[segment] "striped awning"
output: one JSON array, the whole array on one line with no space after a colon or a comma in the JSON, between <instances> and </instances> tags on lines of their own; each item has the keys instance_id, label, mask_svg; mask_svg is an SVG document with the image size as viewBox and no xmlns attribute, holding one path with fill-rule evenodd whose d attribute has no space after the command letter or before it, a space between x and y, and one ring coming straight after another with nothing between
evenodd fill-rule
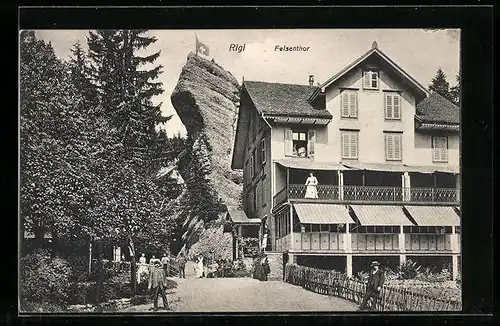
<instances>
[{"instance_id":1,"label":"striped awning","mask_svg":"<svg viewBox=\"0 0 500 326\"><path fill-rule=\"evenodd\" d=\"M353 221L349 215L348 209L344 205L334 204L306 203L296 203L298 204L293 204L293 206L301 223L308 224L334 224L353 223Z\"/></svg>"},{"instance_id":2,"label":"striped awning","mask_svg":"<svg viewBox=\"0 0 500 326\"><path fill-rule=\"evenodd\" d=\"M437 166L419 166L403 164L375 163L351 162L341 162L344 166L351 169L372 171L391 172L398 172L402 173L406 172L431 174L436 172L453 173L459 173L459 168L454 166Z\"/></svg>"},{"instance_id":3,"label":"striped awning","mask_svg":"<svg viewBox=\"0 0 500 326\"><path fill-rule=\"evenodd\" d=\"M308 158L296 157L298 158L292 158L275 160L275 162L285 167L297 169L314 170L347 170L348 168L341 164L336 162L318 161L312 160Z\"/></svg>"},{"instance_id":4,"label":"striped awning","mask_svg":"<svg viewBox=\"0 0 500 326\"><path fill-rule=\"evenodd\" d=\"M460 226L460 218L456 212L454 211L453 207L431 206L404 206L404 207L419 226Z\"/></svg>"},{"instance_id":5,"label":"striped awning","mask_svg":"<svg viewBox=\"0 0 500 326\"><path fill-rule=\"evenodd\" d=\"M359 221L361 225L368 226L409 226L414 225L406 216L403 210L402 206L376 205L351 205L351 207Z\"/></svg>"}]
</instances>

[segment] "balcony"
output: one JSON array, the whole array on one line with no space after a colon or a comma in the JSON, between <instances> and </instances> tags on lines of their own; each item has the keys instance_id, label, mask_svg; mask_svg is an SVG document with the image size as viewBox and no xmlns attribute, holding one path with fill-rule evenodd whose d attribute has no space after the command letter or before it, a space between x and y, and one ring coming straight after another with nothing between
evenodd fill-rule
<instances>
[{"instance_id":1,"label":"balcony","mask_svg":"<svg viewBox=\"0 0 500 326\"><path fill-rule=\"evenodd\" d=\"M454 188L413 188L370 186L359 186L345 185L342 187L335 185L318 185L317 190L318 198L305 198L306 190L307 186L300 184L288 184L273 197L275 207L288 200L296 201L305 200L311 200L341 202L401 202L410 203L414 202L423 203L438 203L458 205L458 190Z\"/></svg>"}]
</instances>

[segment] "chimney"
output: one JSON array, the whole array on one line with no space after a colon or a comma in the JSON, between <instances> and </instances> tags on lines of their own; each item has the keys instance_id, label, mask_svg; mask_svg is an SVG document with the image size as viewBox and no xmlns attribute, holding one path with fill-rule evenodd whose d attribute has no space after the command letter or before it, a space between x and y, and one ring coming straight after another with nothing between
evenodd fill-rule
<instances>
[{"instance_id":1,"label":"chimney","mask_svg":"<svg viewBox=\"0 0 500 326\"><path fill-rule=\"evenodd\" d=\"M314 75L309 75L309 86L313 86L314 84Z\"/></svg>"}]
</instances>

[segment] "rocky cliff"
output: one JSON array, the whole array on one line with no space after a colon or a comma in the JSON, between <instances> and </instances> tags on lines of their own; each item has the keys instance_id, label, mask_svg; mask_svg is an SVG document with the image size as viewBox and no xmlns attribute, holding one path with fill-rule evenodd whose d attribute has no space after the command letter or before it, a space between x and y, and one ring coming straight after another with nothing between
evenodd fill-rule
<instances>
[{"instance_id":1,"label":"rocky cliff","mask_svg":"<svg viewBox=\"0 0 500 326\"><path fill-rule=\"evenodd\" d=\"M171 96L172 103L176 111L187 130L189 139L189 147L179 160L178 168L180 173L186 182L186 190L175 213L182 222L182 242L189 250L190 256L194 252L199 253L206 250L214 252L214 248L207 249L207 243L220 247L217 251L225 251L224 257L229 254L222 247L231 247L231 241L228 234L222 235L222 225L216 221L221 217L220 210L225 206L239 206L242 187L242 173L232 171L230 167L232 149L237 119L240 87L236 79L231 74L216 63L190 53L179 77L178 83ZM212 225L211 230L207 231L208 225Z\"/></svg>"}]
</instances>

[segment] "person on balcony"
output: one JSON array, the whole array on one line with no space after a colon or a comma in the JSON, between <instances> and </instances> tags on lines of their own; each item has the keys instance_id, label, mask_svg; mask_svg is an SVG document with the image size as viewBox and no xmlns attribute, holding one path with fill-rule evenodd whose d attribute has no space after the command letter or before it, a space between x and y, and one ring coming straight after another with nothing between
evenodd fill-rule
<instances>
[{"instance_id":1,"label":"person on balcony","mask_svg":"<svg viewBox=\"0 0 500 326\"><path fill-rule=\"evenodd\" d=\"M312 172L311 172L309 177L307 178L305 183L306 187L305 199L306 198L318 198L317 189L318 181L317 179Z\"/></svg>"},{"instance_id":2,"label":"person on balcony","mask_svg":"<svg viewBox=\"0 0 500 326\"><path fill-rule=\"evenodd\" d=\"M383 271L379 268L380 264L376 260L371 263L372 270L369 275L368 282L366 288L366 293L360 306L360 310L366 310L367 306L368 300L372 299L371 309L373 310L377 302L383 286L385 280L385 276Z\"/></svg>"}]
</instances>

